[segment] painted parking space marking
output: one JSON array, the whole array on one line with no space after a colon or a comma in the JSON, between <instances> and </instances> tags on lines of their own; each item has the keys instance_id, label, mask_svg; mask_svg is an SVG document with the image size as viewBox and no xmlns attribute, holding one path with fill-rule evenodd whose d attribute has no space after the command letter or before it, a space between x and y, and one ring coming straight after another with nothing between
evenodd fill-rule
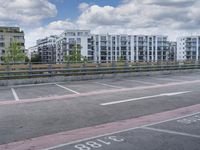
<instances>
[{"instance_id":1,"label":"painted parking space marking","mask_svg":"<svg viewBox=\"0 0 200 150\"><path fill-rule=\"evenodd\" d=\"M147 124L149 125L145 125L142 127L146 127L160 124L172 121L185 118L188 117L199 114L200 112L194 112L196 113L187 114L189 115L184 115L179 117L175 117L171 119L166 119L166 120L153 123Z\"/></svg>"},{"instance_id":2,"label":"painted parking space marking","mask_svg":"<svg viewBox=\"0 0 200 150\"><path fill-rule=\"evenodd\" d=\"M71 89L58 84L54 84L57 86L66 90L71 91L71 92L76 94L80 94L80 93Z\"/></svg>"},{"instance_id":3,"label":"painted parking space marking","mask_svg":"<svg viewBox=\"0 0 200 150\"><path fill-rule=\"evenodd\" d=\"M196 115L189 117L188 117L181 119L177 120L178 123L187 124L200 123L200 114L196 114Z\"/></svg>"},{"instance_id":4,"label":"painted parking space marking","mask_svg":"<svg viewBox=\"0 0 200 150\"><path fill-rule=\"evenodd\" d=\"M74 148L78 150L85 150L85 149L89 150L98 148L102 148L106 146L112 145L117 143L121 143L125 141L126 140L122 137L116 136L107 136L103 137L95 139L81 143L74 145Z\"/></svg>"},{"instance_id":5,"label":"painted parking space marking","mask_svg":"<svg viewBox=\"0 0 200 150\"><path fill-rule=\"evenodd\" d=\"M88 140L91 140L95 138L100 138L104 136L110 136L114 134L120 133L137 129L141 127L145 127L145 125L154 125L159 123L163 123L169 121L175 120L194 115L199 114L200 106L200 104L196 104L198 105L189 106L168 111L139 117L140 118L134 118L126 120L108 123L91 127L89 127L67 131L62 132L50 135L34 138L16 142L3 145L0 145L0 149L3 150L25 150L30 149L33 147L36 149L51 149L54 147L62 147L66 145L74 144Z\"/></svg>"},{"instance_id":6,"label":"painted parking space marking","mask_svg":"<svg viewBox=\"0 0 200 150\"><path fill-rule=\"evenodd\" d=\"M155 95L142 97L130 99L123 100L110 102L104 103L99 104L102 106L106 106L111 105L124 103L128 102L141 100L146 99L157 98L157 97L172 96L184 94L192 92L190 91L185 91L181 92L177 92L171 93L166 93Z\"/></svg>"},{"instance_id":7,"label":"painted parking space marking","mask_svg":"<svg viewBox=\"0 0 200 150\"><path fill-rule=\"evenodd\" d=\"M17 102L16 101L13 95L11 88L7 88L3 89L0 89L0 101L5 101L12 100L13 102Z\"/></svg>"},{"instance_id":8,"label":"painted parking space marking","mask_svg":"<svg viewBox=\"0 0 200 150\"><path fill-rule=\"evenodd\" d=\"M76 141L69 143L63 144L63 146L59 145L55 147L46 149L44 150L57 150L57 148L64 147L72 145L73 148L74 146L74 150L76 150L77 146L76 148L77 145L83 146L88 149L91 150L95 149L95 147L87 147L87 141L90 141L95 142L99 140L97 139L101 139L103 138L107 139L108 136L114 136L122 139L122 144L126 139L127 141L126 137L118 136L115 135L118 134L119 134L132 131L135 130L141 129L153 131L158 132L177 135L188 137L197 138L199 139L200 137L200 135L189 134L187 133L180 132L168 130L160 129L158 129L150 127L150 126L168 122L180 119L183 119L188 117L192 117L197 115L200 114L200 112L199 112L191 114L187 115L186 115L179 117L177 117L158 122L145 125L138 127L131 128L124 130L116 132L115 132L108 134L102 135L95 137L91 137L87 139L83 139L78 141ZM80 148L84 148L82 147L77 147ZM83 149L79 149L77 150L81 150Z\"/></svg>"},{"instance_id":9,"label":"painted parking space marking","mask_svg":"<svg viewBox=\"0 0 200 150\"><path fill-rule=\"evenodd\" d=\"M13 88L28 87L31 87L34 86L32 87L37 86L50 85L52 85L55 83L39 83L37 84L30 84L20 85L10 86Z\"/></svg>"},{"instance_id":10,"label":"painted parking space marking","mask_svg":"<svg viewBox=\"0 0 200 150\"><path fill-rule=\"evenodd\" d=\"M98 82L94 82L94 83L105 86L115 88L123 88L121 87L112 85L104 83Z\"/></svg>"},{"instance_id":11,"label":"painted parking space marking","mask_svg":"<svg viewBox=\"0 0 200 150\"><path fill-rule=\"evenodd\" d=\"M130 79L124 79L127 81L136 82L141 84L154 85L159 85L159 84L151 82L144 81L138 80L130 80L132 79L128 80Z\"/></svg>"},{"instance_id":12,"label":"painted parking space marking","mask_svg":"<svg viewBox=\"0 0 200 150\"><path fill-rule=\"evenodd\" d=\"M163 78L155 77L157 78L152 78L154 79L166 81L170 81L179 82L183 82L184 80L175 79L169 78Z\"/></svg>"},{"instance_id":13,"label":"painted parking space marking","mask_svg":"<svg viewBox=\"0 0 200 150\"><path fill-rule=\"evenodd\" d=\"M188 80L192 81L195 80L199 80L200 78L196 76L177 76L180 78L184 80Z\"/></svg>"},{"instance_id":14,"label":"painted parking space marking","mask_svg":"<svg viewBox=\"0 0 200 150\"><path fill-rule=\"evenodd\" d=\"M180 119L187 117L188 117L199 114L200 112L195 112L197 113L188 114L190 115L185 115L180 117L176 117L171 119L166 119L166 120L153 123L152 123L145 125L137 127L131 128L130 128L123 130L119 131L106 134L95 136L92 137L79 140L67 143L58 145L50 148L44 149L42 150L52 150L62 147L70 145L76 145L78 143L82 143L86 141L91 141L91 140L103 137L111 136L116 134L130 131L138 129L146 128L150 126L159 124L164 123L171 121L177 120ZM198 134L197 137L194 134L193 137L197 138L199 138ZM187 135L188 137L190 134L189 135L185 133L185 134L183 133L185 137ZM178 135L180 134L178 133L177 133ZM192 136L192 135L190 136L191 138Z\"/></svg>"},{"instance_id":15,"label":"painted parking space marking","mask_svg":"<svg viewBox=\"0 0 200 150\"><path fill-rule=\"evenodd\" d=\"M36 86L22 87L14 88L17 93L18 96L20 100L19 103L22 103L20 102L25 101L29 99L39 99L40 97L45 98L53 98L64 95L71 95L75 94L73 93L72 92L65 89L59 87L54 84L52 85L48 85Z\"/></svg>"},{"instance_id":16,"label":"painted parking space marking","mask_svg":"<svg viewBox=\"0 0 200 150\"><path fill-rule=\"evenodd\" d=\"M192 137L196 138L200 138L200 135L189 134L187 133L180 132L174 131L163 129L159 129L151 127L146 127L148 126L144 127L141 127L141 129L151 130L154 131L166 133L179 135Z\"/></svg>"},{"instance_id":17,"label":"painted parking space marking","mask_svg":"<svg viewBox=\"0 0 200 150\"><path fill-rule=\"evenodd\" d=\"M158 122L140 126L119 131L101 135L95 136L88 138L83 139L67 143L58 145L50 148L42 149L45 150L57 150L60 148L68 146L75 148L72 150L92 150L94 149L103 147L115 144L117 144L110 141L106 141L108 140L108 137L115 137L113 138L120 140L117 142L122 142L122 143L127 140L126 137L124 137L116 135L117 134L125 133L126 132L130 132L134 130L140 129L147 130L164 133L177 135L182 136L190 137L195 138L200 138L200 135L197 135L180 132L168 130L158 129L150 127L150 126L159 124L163 123L167 123L167 122L176 120L184 118L193 116L199 114L200 112L196 112L191 114L182 116L180 117L176 117L171 119L167 119L163 121ZM104 142L105 142L103 145L99 140L100 140Z\"/></svg>"},{"instance_id":18,"label":"painted parking space marking","mask_svg":"<svg viewBox=\"0 0 200 150\"><path fill-rule=\"evenodd\" d=\"M179 118L175 120L172 120L167 122L156 124L150 126L146 126L149 128L150 131L151 129L156 131L157 129L157 132L163 132L180 135L191 137L196 138L200 138L200 113L196 113L196 114L191 115L183 117L184 118Z\"/></svg>"},{"instance_id":19,"label":"painted parking space marking","mask_svg":"<svg viewBox=\"0 0 200 150\"><path fill-rule=\"evenodd\" d=\"M51 101L56 99L59 100L69 98L71 98L83 96L88 96L104 94L111 93L125 92L132 91L146 90L150 89L163 88L172 86L176 86L181 85L181 86L186 85L195 84L199 84L200 82L200 80L196 80L192 81L188 81L172 83L163 84L159 85L145 86L137 87L116 89L106 90L90 92L82 93L78 94L60 95L56 97L51 97L45 98L47 97L39 98L33 98L21 100L17 102L15 101L9 100L0 102L0 105L20 104L23 103L32 103L42 101Z\"/></svg>"},{"instance_id":20,"label":"painted parking space marking","mask_svg":"<svg viewBox=\"0 0 200 150\"><path fill-rule=\"evenodd\" d=\"M16 101L19 101L20 100L14 88L11 88L11 90Z\"/></svg>"}]
</instances>

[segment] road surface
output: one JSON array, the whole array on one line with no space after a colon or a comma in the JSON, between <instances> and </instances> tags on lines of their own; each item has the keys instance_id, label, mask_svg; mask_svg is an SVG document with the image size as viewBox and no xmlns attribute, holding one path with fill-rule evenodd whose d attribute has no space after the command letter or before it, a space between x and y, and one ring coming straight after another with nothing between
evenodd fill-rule
<instances>
[{"instance_id":1,"label":"road surface","mask_svg":"<svg viewBox=\"0 0 200 150\"><path fill-rule=\"evenodd\" d=\"M179 149L190 150L199 150L200 142L200 72L179 75L175 74L165 75L134 77L81 81L54 83L50 83L34 85L21 85L9 87L0 87L0 149L4 150L91 150L95 149L104 150L161 150L175 150Z\"/></svg>"}]
</instances>

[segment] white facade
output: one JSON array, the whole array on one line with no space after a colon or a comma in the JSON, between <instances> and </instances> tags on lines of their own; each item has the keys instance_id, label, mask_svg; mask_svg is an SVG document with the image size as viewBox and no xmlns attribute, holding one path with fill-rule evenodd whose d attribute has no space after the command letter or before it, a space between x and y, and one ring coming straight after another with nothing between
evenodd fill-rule
<instances>
[{"instance_id":1,"label":"white facade","mask_svg":"<svg viewBox=\"0 0 200 150\"><path fill-rule=\"evenodd\" d=\"M27 55L30 60L31 58L34 54L38 54L38 46L37 45L29 48L28 49Z\"/></svg>"},{"instance_id":2,"label":"white facade","mask_svg":"<svg viewBox=\"0 0 200 150\"><path fill-rule=\"evenodd\" d=\"M40 47L48 45L54 45L55 44L58 37L59 36L54 35L41 39L37 40L37 42L36 42L38 47Z\"/></svg>"},{"instance_id":3,"label":"white facade","mask_svg":"<svg viewBox=\"0 0 200 150\"><path fill-rule=\"evenodd\" d=\"M151 35L153 36L141 35L112 35L106 34L108 35L92 35L92 49L94 52L94 61L97 62L109 62L122 60L126 60L130 62L149 62L166 61L169 59L168 56L168 47L167 36L159 36Z\"/></svg>"},{"instance_id":4,"label":"white facade","mask_svg":"<svg viewBox=\"0 0 200 150\"><path fill-rule=\"evenodd\" d=\"M56 38L56 40L51 40L53 41L52 45L55 44L56 53L54 53L55 57L55 62L60 63L64 63L64 56L67 55L67 56L71 54L75 45L81 46L81 55L85 57L90 61L95 61L93 62L102 63L100 62L106 63L114 61L118 61L123 60L121 61L136 62L152 62L169 61L171 56L169 42L167 39L167 36L157 35L121 35L99 34L91 34L89 30L65 30L61 35ZM51 45L51 43L47 44L50 37L48 39L38 40L38 45ZM45 48L42 49L45 50Z\"/></svg>"},{"instance_id":5,"label":"white facade","mask_svg":"<svg viewBox=\"0 0 200 150\"><path fill-rule=\"evenodd\" d=\"M54 62L55 64L56 60L56 41L58 38L58 36L54 35L52 35L52 36L37 40L37 45L36 45L38 49L38 52L41 58L42 62L49 63L50 61L50 63Z\"/></svg>"},{"instance_id":6,"label":"white facade","mask_svg":"<svg viewBox=\"0 0 200 150\"><path fill-rule=\"evenodd\" d=\"M199 46L200 40L200 36L188 36L186 37L181 37L177 38L177 60L180 61L198 61L200 58L199 53L200 55L200 44Z\"/></svg>"},{"instance_id":7,"label":"white facade","mask_svg":"<svg viewBox=\"0 0 200 150\"><path fill-rule=\"evenodd\" d=\"M90 60L91 60L93 56L91 51L91 45L90 38L91 40L91 35L89 30L66 30L65 32L61 34L59 38L57 39L56 44L56 60L59 64L60 63L64 62L64 56L66 55L70 55L71 51L72 52L74 45L79 45L81 48L81 55L88 58Z\"/></svg>"}]
</instances>

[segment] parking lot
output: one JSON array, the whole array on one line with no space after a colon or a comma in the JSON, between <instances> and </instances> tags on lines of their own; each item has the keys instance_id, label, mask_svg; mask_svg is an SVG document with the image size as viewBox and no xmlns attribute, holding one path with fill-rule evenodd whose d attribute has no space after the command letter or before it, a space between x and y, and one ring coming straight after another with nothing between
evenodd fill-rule
<instances>
[{"instance_id":1,"label":"parking lot","mask_svg":"<svg viewBox=\"0 0 200 150\"><path fill-rule=\"evenodd\" d=\"M163 76L149 77L151 76L137 77L128 77L124 78L108 79L95 80L83 81L63 82L57 83L47 83L31 85L20 85L8 87L0 87L0 101L15 101L24 100L53 97L65 95L78 94L93 92L97 91L101 91L117 89L130 88L148 86L159 85L171 83L176 83L186 81L200 80L200 77L193 74L192 76L191 74L187 76L176 75L178 76L167 75Z\"/></svg>"},{"instance_id":2,"label":"parking lot","mask_svg":"<svg viewBox=\"0 0 200 150\"><path fill-rule=\"evenodd\" d=\"M152 125L147 125L125 131L123 131L113 134L109 134L105 136L101 136L97 138L91 138L88 140L82 140L78 142L74 142L73 144L68 144L68 143L60 145L56 147L50 148L46 150L55 150L80 150L84 149L115 150L129 150L133 149L138 150L142 150L146 149L151 150L159 149L168 150L173 150L182 148L183 149L194 150L198 150L200 146L200 112L193 115L189 115L186 117L181 117L177 119L170 119L170 121L164 121L161 123L156 123Z\"/></svg>"},{"instance_id":3,"label":"parking lot","mask_svg":"<svg viewBox=\"0 0 200 150\"><path fill-rule=\"evenodd\" d=\"M195 73L162 75L150 76L140 76L121 78L112 78L91 80L67 82L47 83L31 85L18 85L14 86L0 87L0 150L7 150L91 150L95 149L104 150L128 150L132 149L141 150L145 149L150 150L160 149L167 150L175 150L179 149L192 150L199 150L200 144L200 102L199 98L200 94L200 73Z\"/></svg>"}]
</instances>

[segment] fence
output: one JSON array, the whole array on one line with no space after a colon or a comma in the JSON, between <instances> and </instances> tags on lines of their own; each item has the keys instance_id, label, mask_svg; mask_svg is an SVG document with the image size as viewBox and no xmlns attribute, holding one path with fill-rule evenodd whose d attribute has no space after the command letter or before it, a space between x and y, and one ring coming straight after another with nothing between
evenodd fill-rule
<instances>
[{"instance_id":1,"label":"fence","mask_svg":"<svg viewBox=\"0 0 200 150\"><path fill-rule=\"evenodd\" d=\"M107 74L119 73L138 72L159 71L170 70L174 70L195 69L200 69L200 64L196 62L197 63L189 62L168 62L146 63L148 62L143 63L119 62L114 62L110 63L76 63L54 64L34 64L30 63L26 64L4 64L0 65L0 80L7 79L16 79L44 77L63 76L75 76L86 75Z\"/></svg>"}]
</instances>

